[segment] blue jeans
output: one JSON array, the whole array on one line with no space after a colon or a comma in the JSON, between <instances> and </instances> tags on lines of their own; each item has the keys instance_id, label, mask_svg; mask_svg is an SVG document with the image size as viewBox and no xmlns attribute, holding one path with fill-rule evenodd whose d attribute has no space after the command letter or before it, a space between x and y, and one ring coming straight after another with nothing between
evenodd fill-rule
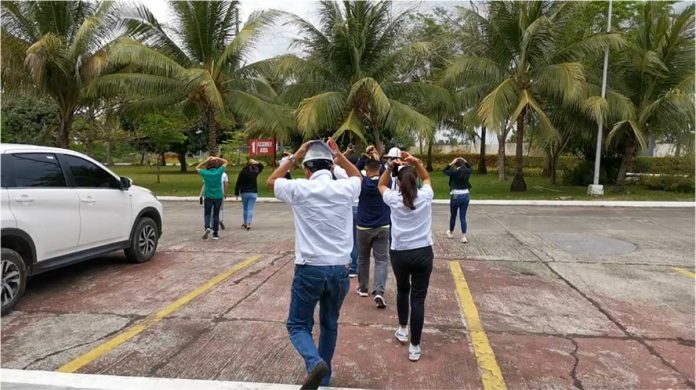
<instances>
[{"instance_id":1,"label":"blue jeans","mask_svg":"<svg viewBox=\"0 0 696 390\"><path fill-rule=\"evenodd\" d=\"M462 233L466 234L467 230L466 214L470 200L469 194L463 194L461 195L451 195L450 202L450 221L449 230L453 233L456 222L457 212L459 210Z\"/></svg>"},{"instance_id":2,"label":"blue jeans","mask_svg":"<svg viewBox=\"0 0 696 390\"><path fill-rule=\"evenodd\" d=\"M353 245L351 253L350 272L352 274L358 274L358 251L357 228L357 216L358 208L353 205L352 211L353 209Z\"/></svg>"},{"instance_id":3,"label":"blue jeans","mask_svg":"<svg viewBox=\"0 0 696 390\"><path fill-rule=\"evenodd\" d=\"M257 193L243 192L241 195L243 211L243 218L244 224L251 224L253 218L255 205L257 198Z\"/></svg>"},{"instance_id":4,"label":"blue jeans","mask_svg":"<svg viewBox=\"0 0 696 390\"><path fill-rule=\"evenodd\" d=\"M286 324L290 339L293 345L305 361L308 374L319 363L323 360L331 370L331 362L335 349L337 337L338 321L341 306L350 286L347 266L320 266L296 265L292 288L288 319ZM320 333L318 349L313 342L312 331L314 324L314 309L319 302ZM322 380L322 385L326 386L330 383L331 371Z\"/></svg>"},{"instance_id":5,"label":"blue jeans","mask_svg":"<svg viewBox=\"0 0 696 390\"><path fill-rule=\"evenodd\" d=\"M212 228L215 235L217 235L219 226L219 219L221 206L223 199L216 199L204 198L204 228ZM211 222L211 216L212 218L212 225Z\"/></svg>"}]
</instances>

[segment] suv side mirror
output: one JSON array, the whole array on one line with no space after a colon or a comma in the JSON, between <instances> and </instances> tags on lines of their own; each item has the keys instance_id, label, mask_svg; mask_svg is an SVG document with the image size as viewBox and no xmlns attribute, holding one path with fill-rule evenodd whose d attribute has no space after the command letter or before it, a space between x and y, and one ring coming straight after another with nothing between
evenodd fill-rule
<instances>
[{"instance_id":1,"label":"suv side mirror","mask_svg":"<svg viewBox=\"0 0 696 390\"><path fill-rule=\"evenodd\" d=\"M121 187L119 187L123 190L126 190L131 187L132 183L132 179L131 179L127 177L120 177L120 181Z\"/></svg>"}]
</instances>

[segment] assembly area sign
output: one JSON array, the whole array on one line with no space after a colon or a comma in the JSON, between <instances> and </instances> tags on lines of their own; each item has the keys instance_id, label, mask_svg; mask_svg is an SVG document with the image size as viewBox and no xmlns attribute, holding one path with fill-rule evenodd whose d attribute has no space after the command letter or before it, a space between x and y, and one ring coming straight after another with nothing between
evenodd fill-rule
<instances>
[{"instance_id":1,"label":"assembly area sign","mask_svg":"<svg viewBox=\"0 0 696 390\"><path fill-rule=\"evenodd\" d=\"M275 153L275 143L273 139L251 139L250 142L250 151L249 153L251 157L258 156L273 156Z\"/></svg>"}]
</instances>

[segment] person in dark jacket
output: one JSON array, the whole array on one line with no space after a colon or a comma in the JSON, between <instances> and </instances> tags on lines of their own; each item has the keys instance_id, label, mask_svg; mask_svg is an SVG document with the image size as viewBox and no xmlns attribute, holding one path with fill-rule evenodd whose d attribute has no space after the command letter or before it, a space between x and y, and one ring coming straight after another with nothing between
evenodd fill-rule
<instances>
[{"instance_id":1,"label":"person in dark jacket","mask_svg":"<svg viewBox=\"0 0 696 390\"><path fill-rule=\"evenodd\" d=\"M251 223L253 218L258 189L257 188L257 177L263 170L263 164L255 160L250 159L245 166L239 173L235 186L235 196L238 197L241 193L243 212L243 223L241 227L247 230L251 230Z\"/></svg>"},{"instance_id":2,"label":"person in dark jacket","mask_svg":"<svg viewBox=\"0 0 696 390\"><path fill-rule=\"evenodd\" d=\"M449 228L446 232L447 238L452 238L454 229L456 224L457 213L459 210L460 221L462 233L461 242L466 244L468 241L466 237L467 229L466 215L470 199L469 191L471 187L469 180L472 170L470 163L463 158L459 157L453 160L444 170L444 174L449 177L450 197L450 221Z\"/></svg>"},{"instance_id":3,"label":"person in dark jacket","mask_svg":"<svg viewBox=\"0 0 696 390\"><path fill-rule=\"evenodd\" d=\"M375 159L368 159L365 164L366 174L362 179L362 184L359 199L357 218L358 262L358 295L362 297L368 297L370 277L370 259L371 251L375 258L374 285L372 292L376 306L381 309L386 308L386 302L384 298L385 286L387 281L389 256L388 255L390 227L390 209L384 202L378 187L382 165L377 154Z\"/></svg>"}]
</instances>

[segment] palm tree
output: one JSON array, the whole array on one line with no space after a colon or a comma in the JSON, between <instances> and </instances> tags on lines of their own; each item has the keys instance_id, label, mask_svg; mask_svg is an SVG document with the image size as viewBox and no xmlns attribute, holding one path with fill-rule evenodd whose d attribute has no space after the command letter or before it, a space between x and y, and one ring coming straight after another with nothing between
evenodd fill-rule
<instances>
[{"instance_id":1,"label":"palm tree","mask_svg":"<svg viewBox=\"0 0 696 390\"><path fill-rule=\"evenodd\" d=\"M77 1L2 1L0 5L2 12L2 90L31 90L49 96L54 102L58 110L58 127L57 146L65 148L69 146L71 129L76 113L90 103L90 98L85 95L84 87L101 74L107 66L107 51L118 28L115 9L111 2Z\"/></svg>"},{"instance_id":2,"label":"palm tree","mask_svg":"<svg viewBox=\"0 0 696 390\"><path fill-rule=\"evenodd\" d=\"M475 28L469 52L453 60L443 79L444 84L450 87L464 89L471 96L486 95L477 103L477 113L483 125L491 129L498 129L508 120L516 125L516 149L515 172L510 191L526 191L526 184L523 177L523 150L525 126L529 123L535 123L547 134L555 135L555 128L545 109L546 101L556 101L566 105L581 105L586 82L583 65L577 60L584 54L599 52L606 47L618 48L623 40L616 34L601 34L578 40L569 46L561 39L564 26L575 14L572 10L579 5L569 2L539 1L514 2L491 1L487 3L486 12L466 10Z\"/></svg>"},{"instance_id":3,"label":"palm tree","mask_svg":"<svg viewBox=\"0 0 696 390\"><path fill-rule=\"evenodd\" d=\"M170 1L174 17L169 27L162 24L143 6L124 16L131 38L121 39L109 53L109 59L112 64L123 67L120 71L100 77L91 88L92 93L104 96L119 94L125 91L133 91L139 98L129 106L145 111L156 107L178 106L191 115L202 115L201 119L208 131L208 150L210 155L217 155L217 126L221 123L230 127L237 123L252 120L259 126L266 129L288 128L292 120L289 109L268 103L275 93L262 79L258 78L253 64L246 64L246 59L263 29L271 23L277 15L277 11L262 11L253 13L239 31L238 26L238 2L206 1Z\"/></svg>"},{"instance_id":4,"label":"palm tree","mask_svg":"<svg viewBox=\"0 0 696 390\"><path fill-rule=\"evenodd\" d=\"M295 107L297 128L308 138L331 133L338 138L347 131L365 141L373 141L379 150L384 150L384 137L390 133L416 132L427 137L434 132L434 122L408 104L412 96L439 101L446 100L444 89L427 82L412 81L408 75L399 72L405 62L414 63L423 55L428 53L429 44L420 42L399 45L399 36L408 13L404 12L392 16L391 2L345 1L341 3L326 0L320 2L318 11L321 23L318 27L299 17L290 14L290 23L300 28L300 38L295 40L294 45L304 50L305 56L285 55L272 60L278 70L292 76L296 82L281 95L282 100Z\"/></svg>"},{"instance_id":5,"label":"palm tree","mask_svg":"<svg viewBox=\"0 0 696 390\"><path fill-rule=\"evenodd\" d=\"M689 6L676 16L660 14L659 8L646 1L637 28L630 32L628 39L630 44L620 55L611 70L610 85L628 98L633 103L633 112L631 116L615 123L606 140L608 144L618 144L621 148L622 160L616 181L616 190L623 192L626 173L638 148L646 148L646 137L651 134L657 134L671 128L688 128L694 121L694 5Z\"/></svg>"}]
</instances>

